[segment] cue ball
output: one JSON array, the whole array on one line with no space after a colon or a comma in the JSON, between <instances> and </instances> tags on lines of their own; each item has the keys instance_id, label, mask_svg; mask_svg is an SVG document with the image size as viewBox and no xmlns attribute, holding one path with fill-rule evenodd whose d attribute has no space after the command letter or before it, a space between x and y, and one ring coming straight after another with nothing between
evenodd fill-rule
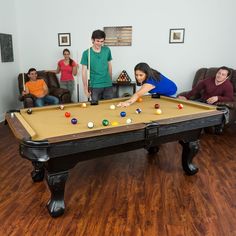
<instances>
[{"instance_id":1,"label":"cue ball","mask_svg":"<svg viewBox=\"0 0 236 236\"><path fill-rule=\"evenodd\" d=\"M62 111L64 109L64 105L60 105L59 107Z\"/></svg>"},{"instance_id":2,"label":"cue ball","mask_svg":"<svg viewBox=\"0 0 236 236\"><path fill-rule=\"evenodd\" d=\"M92 122L88 122L87 127L91 129L94 127L94 123Z\"/></svg>"},{"instance_id":3,"label":"cue ball","mask_svg":"<svg viewBox=\"0 0 236 236\"><path fill-rule=\"evenodd\" d=\"M183 109L183 104L178 104L178 109Z\"/></svg>"},{"instance_id":4,"label":"cue ball","mask_svg":"<svg viewBox=\"0 0 236 236\"><path fill-rule=\"evenodd\" d=\"M160 107L160 105L159 104L155 104L154 107L155 109L159 109Z\"/></svg>"},{"instance_id":5,"label":"cue ball","mask_svg":"<svg viewBox=\"0 0 236 236\"><path fill-rule=\"evenodd\" d=\"M161 109L156 109L155 113L159 115L163 113L162 112Z\"/></svg>"},{"instance_id":6,"label":"cue ball","mask_svg":"<svg viewBox=\"0 0 236 236\"><path fill-rule=\"evenodd\" d=\"M82 106L81 104L82 108L86 108L87 106L87 104L86 103L82 103Z\"/></svg>"},{"instance_id":7,"label":"cue ball","mask_svg":"<svg viewBox=\"0 0 236 236\"><path fill-rule=\"evenodd\" d=\"M132 119L130 118L129 117L126 121L126 124L131 124L132 123Z\"/></svg>"},{"instance_id":8,"label":"cue ball","mask_svg":"<svg viewBox=\"0 0 236 236\"><path fill-rule=\"evenodd\" d=\"M137 108L136 111L137 114L139 114L143 111L139 108Z\"/></svg>"},{"instance_id":9,"label":"cue ball","mask_svg":"<svg viewBox=\"0 0 236 236\"><path fill-rule=\"evenodd\" d=\"M121 113L120 111L120 116L123 117L127 116L126 115L126 112L122 111Z\"/></svg>"},{"instance_id":10,"label":"cue ball","mask_svg":"<svg viewBox=\"0 0 236 236\"><path fill-rule=\"evenodd\" d=\"M75 125L76 123L77 125L77 119L76 118L72 118L71 121L71 123Z\"/></svg>"},{"instance_id":11,"label":"cue ball","mask_svg":"<svg viewBox=\"0 0 236 236\"><path fill-rule=\"evenodd\" d=\"M112 104L111 106L110 104L110 109L112 110L116 110L114 109L116 108L114 104Z\"/></svg>"},{"instance_id":12,"label":"cue ball","mask_svg":"<svg viewBox=\"0 0 236 236\"><path fill-rule=\"evenodd\" d=\"M65 117L69 118L71 115L71 113L69 112L65 112Z\"/></svg>"},{"instance_id":13,"label":"cue ball","mask_svg":"<svg viewBox=\"0 0 236 236\"><path fill-rule=\"evenodd\" d=\"M32 114L32 109L28 109L27 112L28 114Z\"/></svg>"}]
</instances>

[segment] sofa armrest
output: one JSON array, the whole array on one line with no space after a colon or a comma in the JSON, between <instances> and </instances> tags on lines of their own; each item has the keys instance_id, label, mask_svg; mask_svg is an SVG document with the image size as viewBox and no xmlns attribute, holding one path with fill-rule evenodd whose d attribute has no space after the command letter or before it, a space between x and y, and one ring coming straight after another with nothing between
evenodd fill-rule
<instances>
[{"instance_id":1,"label":"sofa armrest","mask_svg":"<svg viewBox=\"0 0 236 236\"><path fill-rule=\"evenodd\" d=\"M186 96L188 92L191 92L189 91L184 91L180 93L176 96L178 97L179 96L184 96L185 97ZM199 94L196 95L191 97L190 100L195 100L200 98L202 96Z\"/></svg>"},{"instance_id":2,"label":"sofa armrest","mask_svg":"<svg viewBox=\"0 0 236 236\"><path fill-rule=\"evenodd\" d=\"M50 90L50 95L52 95L58 98L59 98L61 104L62 103L70 103L71 101L71 95L69 90L68 89L60 88L52 87Z\"/></svg>"}]
</instances>

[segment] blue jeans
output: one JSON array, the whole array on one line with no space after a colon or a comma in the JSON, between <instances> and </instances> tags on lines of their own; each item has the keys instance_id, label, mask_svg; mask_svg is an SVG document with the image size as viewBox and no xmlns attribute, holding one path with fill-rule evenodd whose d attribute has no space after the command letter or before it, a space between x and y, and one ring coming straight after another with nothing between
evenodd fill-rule
<instances>
[{"instance_id":1,"label":"blue jeans","mask_svg":"<svg viewBox=\"0 0 236 236\"><path fill-rule=\"evenodd\" d=\"M46 104L51 105L55 105L59 104L59 99L57 97L49 95L45 95L47 96L41 98L37 98L35 101L35 106L37 107L41 107L45 105Z\"/></svg>"},{"instance_id":2,"label":"blue jeans","mask_svg":"<svg viewBox=\"0 0 236 236\"><path fill-rule=\"evenodd\" d=\"M111 86L112 87L98 88L91 88L91 97L93 101L97 101L103 99L112 99L113 97L113 87Z\"/></svg>"}]
</instances>

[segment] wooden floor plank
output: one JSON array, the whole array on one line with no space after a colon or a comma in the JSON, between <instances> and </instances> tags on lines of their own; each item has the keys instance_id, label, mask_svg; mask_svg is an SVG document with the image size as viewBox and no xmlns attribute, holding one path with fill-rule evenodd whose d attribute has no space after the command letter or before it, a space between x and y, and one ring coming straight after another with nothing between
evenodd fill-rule
<instances>
[{"instance_id":1,"label":"wooden floor plank","mask_svg":"<svg viewBox=\"0 0 236 236\"><path fill-rule=\"evenodd\" d=\"M181 146L176 142L168 143L161 146L159 153L150 157L144 149L137 150L79 163L70 173L66 186L65 200L66 204L66 211L63 216L55 219L50 217L45 206L50 195L45 181L40 183L33 183L30 176L32 167L30 162L21 158L18 152L18 145L7 125L0 124L0 235L94 235L123 235L171 236L208 235L236 235L236 144L236 126L226 129L222 135L203 134L201 140L201 149L194 161L199 168L199 172L193 176L185 176L181 166Z\"/></svg>"}]
</instances>

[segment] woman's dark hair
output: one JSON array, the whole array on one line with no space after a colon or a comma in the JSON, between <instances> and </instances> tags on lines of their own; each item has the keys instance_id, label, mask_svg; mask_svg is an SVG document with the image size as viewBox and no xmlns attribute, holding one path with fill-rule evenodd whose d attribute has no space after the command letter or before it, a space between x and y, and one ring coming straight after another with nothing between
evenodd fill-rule
<instances>
[{"instance_id":1,"label":"woman's dark hair","mask_svg":"<svg viewBox=\"0 0 236 236\"><path fill-rule=\"evenodd\" d=\"M106 37L106 35L104 31L100 30L95 30L94 32L93 30L92 37L91 37L93 40L98 39L105 39Z\"/></svg>"},{"instance_id":2,"label":"woman's dark hair","mask_svg":"<svg viewBox=\"0 0 236 236\"><path fill-rule=\"evenodd\" d=\"M158 71L151 68L150 67L147 63L142 63L144 62L137 64L134 69L134 73L135 72L138 70L142 71L144 74L145 72L146 78L144 82L146 82L146 80L150 77L151 77L156 80L159 81L160 79L160 72L158 72ZM140 87L141 84L136 80L137 85L139 85Z\"/></svg>"},{"instance_id":3,"label":"woman's dark hair","mask_svg":"<svg viewBox=\"0 0 236 236\"><path fill-rule=\"evenodd\" d=\"M69 64L72 68L73 65L73 61L69 56ZM65 52L68 52L70 54L69 48L68 50L67 48L63 50L63 56Z\"/></svg>"},{"instance_id":4,"label":"woman's dark hair","mask_svg":"<svg viewBox=\"0 0 236 236\"><path fill-rule=\"evenodd\" d=\"M223 66L219 68L218 68L216 72L217 74L218 72L218 71L222 69L222 70L226 70L228 73L227 72L227 77L230 76L231 72L231 71L228 67L224 66Z\"/></svg>"}]
</instances>

